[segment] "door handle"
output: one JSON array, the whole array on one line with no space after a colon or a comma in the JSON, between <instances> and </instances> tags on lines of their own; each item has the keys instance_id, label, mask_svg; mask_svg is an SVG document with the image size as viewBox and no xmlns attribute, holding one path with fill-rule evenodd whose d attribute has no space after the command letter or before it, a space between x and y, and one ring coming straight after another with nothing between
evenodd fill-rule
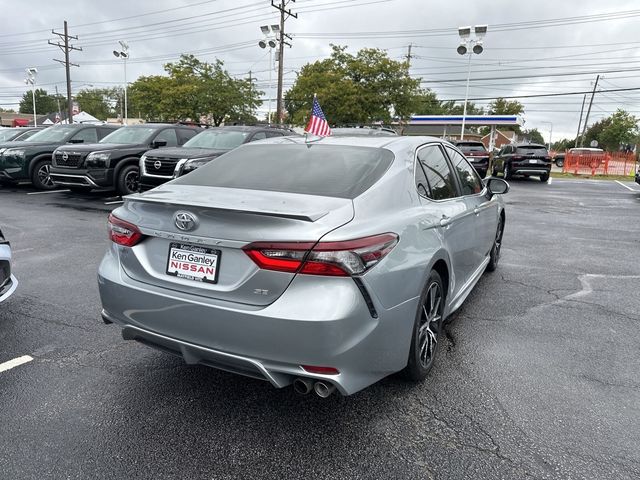
<instances>
[{"instance_id":1,"label":"door handle","mask_svg":"<svg viewBox=\"0 0 640 480\"><path fill-rule=\"evenodd\" d=\"M479 215L480 211L480 209L476 207L475 209L474 207L474 213L477 217Z\"/></svg>"},{"instance_id":2,"label":"door handle","mask_svg":"<svg viewBox=\"0 0 640 480\"><path fill-rule=\"evenodd\" d=\"M440 226L448 228L451 222L451 220L449 216L443 215L440 221Z\"/></svg>"}]
</instances>

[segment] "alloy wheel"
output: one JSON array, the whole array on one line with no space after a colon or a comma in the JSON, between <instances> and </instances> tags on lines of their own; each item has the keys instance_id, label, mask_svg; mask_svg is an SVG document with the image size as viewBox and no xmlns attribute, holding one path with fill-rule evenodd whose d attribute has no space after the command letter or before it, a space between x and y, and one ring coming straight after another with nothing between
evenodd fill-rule
<instances>
[{"instance_id":1,"label":"alloy wheel","mask_svg":"<svg viewBox=\"0 0 640 480\"><path fill-rule=\"evenodd\" d=\"M37 173L38 178L44 187L53 187L54 185L50 175L50 171L51 165L46 163L41 165Z\"/></svg>"},{"instance_id":2,"label":"alloy wheel","mask_svg":"<svg viewBox=\"0 0 640 480\"><path fill-rule=\"evenodd\" d=\"M124 183L127 190L131 193L138 192L139 176L137 171L132 171L127 173L124 179Z\"/></svg>"},{"instance_id":3,"label":"alloy wheel","mask_svg":"<svg viewBox=\"0 0 640 480\"><path fill-rule=\"evenodd\" d=\"M420 362L423 368L429 368L434 359L437 346L437 338L441 324L441 317L442 291L440 285L436 282L432 282L429 287L423 304L418 333L420 358Z\"/></svg>"}]
</instances>

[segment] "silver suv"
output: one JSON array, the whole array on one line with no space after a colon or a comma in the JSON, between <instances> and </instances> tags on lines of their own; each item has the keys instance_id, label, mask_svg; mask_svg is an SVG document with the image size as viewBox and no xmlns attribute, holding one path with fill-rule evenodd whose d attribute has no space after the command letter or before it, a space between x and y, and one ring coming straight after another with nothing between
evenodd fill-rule
<instances>
[{"instance_id":1,"label":"silver suv","mask_svg":"<svg viewBox=\"0 0 640 480\"><path fill-rule=\"evenodd\" d=\"M0 233L0 302L6 300L15 290L18 284L17 279L11 274L11 251L9 242L4 237L1 230Z\"/></svg>"}]
</instances>

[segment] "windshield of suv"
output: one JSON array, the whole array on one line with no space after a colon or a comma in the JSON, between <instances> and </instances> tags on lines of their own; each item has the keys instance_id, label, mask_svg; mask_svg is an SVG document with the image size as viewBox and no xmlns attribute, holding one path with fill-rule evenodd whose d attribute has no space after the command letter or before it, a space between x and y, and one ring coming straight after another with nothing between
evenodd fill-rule
<instances>
[{"instance_id":1,"label":"windshield of suv","mask_svg":"<svg viewBox=\"0 0 640 480\"><path fill-rule=\"evenodd\" d=\"M12 129L6 128L8 129L0 129L0 141L4 141L9 139L11 138L18 133L18 129Z\"/></svg>"},{"instance_id":2,"label":"windshield of suv","mask_svg":"<svg viewBox=\"0 0 640 480\"><path fill-rule=\"evenodd\" d=\"M125 126L116 130L103 138L98 143L132 144L141 144L148 143L153 134L158 131L156 128L140 127L127 127Z\"/></svg>"},{"instance_id":3,"label":"windshield of suv","mask_svg":"<svg viewBox=\"0 0 640 480\"><path fill-rule=\"evenodd\" d=\"M524 155L548 155L546 147L542 146L534 145L528 146L521 146L517 147L517 153Z\"/></svg>"},{"instance_id":4,"label":"windshield of suv","mask_svg":"<svg viewBox=\"0 0 640 480\"><path fill-rule=\"evenodd\" d=\"M53 126L40 131L24 141L27 142L65 142L70 137L78 131L78 127L73 125L62 125L58 126Z\"/></svg>"},{"instance_id":5,"label":"windshield of suv","mask_svg":"<svg viewBox=\"0 0 640 480\"><path fill-rule=\"evenodd\" d=\"M486 150L483 144L475 143L459 143L455 145L464 152L485 152Z\"/></svg>"},{"instance_id":6,"label":"windshield of suv","mask_svg":"<svg viewBox=\"0 0 640 480\"><path fill-rule=\"evenodd\" d=\"M203 131L185 143L182 147L201 148L207 148L231 150L241 145L249 134L249 132L219 129L217 130L212 129Z\"/></svg>"}]
</instances>

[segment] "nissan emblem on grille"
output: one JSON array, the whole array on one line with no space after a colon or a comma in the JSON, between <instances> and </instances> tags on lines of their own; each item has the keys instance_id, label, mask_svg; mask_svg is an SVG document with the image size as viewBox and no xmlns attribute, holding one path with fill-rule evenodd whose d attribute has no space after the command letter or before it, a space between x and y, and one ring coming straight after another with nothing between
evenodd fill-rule
<instances>
[{"instance_id":1,"label":"nissan emblem on grille","mask_svg":"<svg viewBox=\"0 0 640 480\"><path fill-rule=\"evenodd\" d=\"M62 154L62 160L65 162L67 162L69 156L67 152L65 150Z\"/></svg>"},{"instance_id":2,"label":"nissan emblem on grille","mask_svg":"<svg viewBox=\"0 0 640 480\"><path fill-rule=\"evenodd\" d=\"M162 164L160 160L156 160L153 165L156 170L159 170L161 168Z\"/></svg>"},{"instance_id":3,"label":"nissan emblem on grille","mask_svg":"<svg viewBox=\"0 0 640 480\"><path fill-rule=\"evenodd\" d=\"M191 231L195 229L198 225L198 220L196 216L188 212L180 211L175 214L174 218L175 224L178 229L182 231Z\"/></svg>"}]
</instances>

